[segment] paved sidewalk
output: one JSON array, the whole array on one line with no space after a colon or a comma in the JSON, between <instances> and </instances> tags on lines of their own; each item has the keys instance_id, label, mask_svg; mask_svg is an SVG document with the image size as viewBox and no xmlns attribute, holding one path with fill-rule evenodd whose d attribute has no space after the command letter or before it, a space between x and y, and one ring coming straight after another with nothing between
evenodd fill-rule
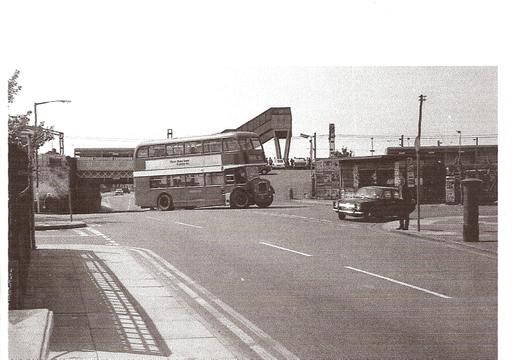
<instances>
[{"instance_id":1,"label":"paved sidewalk","mask_svg":"<svg viewBox=\"0 0 512 360\"><path fill-rule=\"evenodd\" d=\"M417 231L417 218L411 217L409 230L396 230L399 221L386 222L381 226L384 230L400 234L436 241L451 243L494 254L497 254L498 240L498 215L483 215L479 217L479 242L464 242L463 237L463 216L445 216L425 218L420 219L420 232Z\"/></svg>"},{"instance_id":2,"label":"paved sidewalk","mask_svg":"<svg viewBox=\"0 0 512 360\"><path fill-rule=\"evenodd\" d=\"M178 297L174 290L161 284L154 275L136 260L129 249L115 246L73 245L41 245L32 254L23 309L47 308L54 313L54 326L49 345L49 359L234 359L236 352L226 341L214 336L194 311Z\"/></svg>"}]
</instances>

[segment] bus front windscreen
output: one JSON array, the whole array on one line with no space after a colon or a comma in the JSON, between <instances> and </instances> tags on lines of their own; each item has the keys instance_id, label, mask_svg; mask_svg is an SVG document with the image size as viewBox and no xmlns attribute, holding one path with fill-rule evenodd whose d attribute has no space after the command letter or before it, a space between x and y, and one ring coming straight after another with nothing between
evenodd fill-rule
<instances>
[{"instance_id":1,"label":"bus front windscreen","mask_svg":"<svg viewBox=\"0 0 512 360\"><path fill-rule=\"evenodd\" d=\"M255 149L262 149L262 146L260 141L259 138L251 138L252 146Z\"/></svg>"}]
</instances>

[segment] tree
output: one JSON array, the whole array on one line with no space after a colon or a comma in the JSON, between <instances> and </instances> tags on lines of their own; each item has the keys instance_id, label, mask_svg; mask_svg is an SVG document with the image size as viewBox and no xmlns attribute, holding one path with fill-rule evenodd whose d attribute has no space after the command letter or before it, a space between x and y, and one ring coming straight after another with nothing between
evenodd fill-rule
<instances>
[{"instance_id":1,"label":"tree","mask_svg":"<svg viewBox=\"0 0 512 360\"><path fill-rule=\"evenodd\" d=\"M348 148L346 147L342 147L340 152L337 150L332 153L332 157L339 158L343 158L355 156L352 150L348 150Z\"/></svg>"},{"instance_id":2,"label":"tree","mask_svg":"<svg viewBox=\"0 0 512 360\"><path fill-rule=\"evenodd\" d=\"M14 102L14 98L18 92L22 89L22 86L18 85L17 80L19 76L20 71L19 70L15 70L15 71L11 78L9 79L8 84L8 103L12 103Z\"/></svg>"},{"instance_id":3,"label":"tree","mask_svg":"<svg viewBox=\"0 0 512 360\"><path fill-rule=\"evenodd\" d=\"M27 130L35 131L32 140L32 144L34 148L38 148L55 137L52 132L53 127L45 128L44 122L40 122L35 130L33 126L29 126L31 111L27 111L27 114L8 115L8 142L22 147L26 145L23 133ZM17 83L20 72L19 70L15 70L8 82L8 102L9 104L13 103L17 94L23 87Z\"/></svg>"}]
</instances>

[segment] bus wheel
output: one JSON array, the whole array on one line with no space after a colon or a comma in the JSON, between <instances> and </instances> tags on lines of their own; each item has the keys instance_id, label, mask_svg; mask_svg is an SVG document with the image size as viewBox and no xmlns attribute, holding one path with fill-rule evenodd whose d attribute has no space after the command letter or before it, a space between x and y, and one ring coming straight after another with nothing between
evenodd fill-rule
<instances>
[{"instance_id":1,"label":"bus wheel","mask_svg":"<svg viewBox=\"0 0 512 360\"><path fill-rule=\"evenodd\" d=\"M166 211L174 209L173 208L173 204L172 199L170 195L164 193L159 196L157 202L157 206L158 210L162 211Z\"/></svg>"},{"instance_id":2,"label":"bus wheel","mask_svg":"<svg viewBox=\"0 0 512 360\"><path fill-rule=\"evenodd\" d=\"M272 204L273 200L273 196L272 196L266 200L262 200L256 201L256 205L261 208L265 208L270 206Z\"/></svg>"},{"instance_id":3,"label":"bus wheel","mask_svg":"<svg viewBox=\"0 0 512 360\"><path fill-rule=\"evenodd\" d=\"M247 194L244 190L240 189L234 189L231 194L230 197L230 204L231 208L241 209L243 208L247 208L249 205L249 199Z\"/></svg>"}]
</instances>

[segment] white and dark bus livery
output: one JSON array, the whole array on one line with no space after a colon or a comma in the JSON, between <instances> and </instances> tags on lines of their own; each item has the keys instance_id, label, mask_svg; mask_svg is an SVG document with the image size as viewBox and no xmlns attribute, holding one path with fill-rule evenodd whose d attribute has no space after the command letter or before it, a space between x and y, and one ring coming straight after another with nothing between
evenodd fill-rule
<instances>
[{"instance_id":1,"label":"white and dark bus livery","mask_svg":"<svg viewBox=\"0 0 512 360\"><path fill-rule=\"evenodd\" d=\"M134 153L134 183L136 204L143 208L156 208L160 210L171 210L175 208L188 208L227 205L233 208L245 208L254 204L260 207L268 207L272 204L274 191L268 179L259 178L259 169L267 163L263 148L257 134L252 132L228 132L206 136L143 142L137 146Z\"/></svg>"}]
</instances>

